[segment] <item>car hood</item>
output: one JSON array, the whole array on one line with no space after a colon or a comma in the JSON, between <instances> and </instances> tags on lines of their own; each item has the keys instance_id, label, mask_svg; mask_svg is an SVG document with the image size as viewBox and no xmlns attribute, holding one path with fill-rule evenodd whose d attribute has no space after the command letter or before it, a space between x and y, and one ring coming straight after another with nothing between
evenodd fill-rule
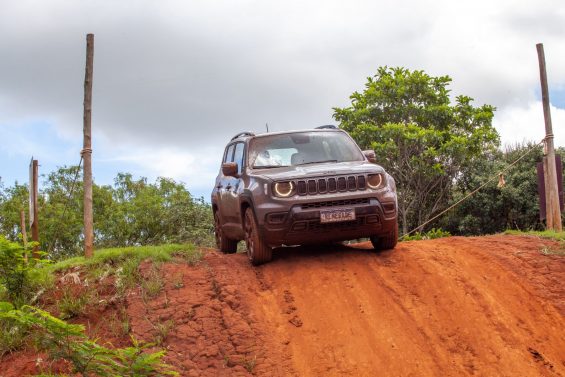
<instances>
[{"instance_id":1,"label":"car hood","mask_svg":"<svg viewBox=\"0 0 565 377\"><path fill-rule=\"evenodd\" d=\"M265 169L254 169L252 174L257 175L274 180L291 179L296 179L321 176L332 175L358 174L363 173L385 173L384 169L380 166L372 163L360 161L355 161L351 162L331 163L324 163L305 165Z\"/></svg>"}]
</instances>

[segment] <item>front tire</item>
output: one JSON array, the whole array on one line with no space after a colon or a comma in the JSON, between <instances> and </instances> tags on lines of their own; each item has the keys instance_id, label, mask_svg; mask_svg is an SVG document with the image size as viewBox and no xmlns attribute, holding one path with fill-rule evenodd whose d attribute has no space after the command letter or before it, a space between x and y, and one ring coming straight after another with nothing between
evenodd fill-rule
<instances>
[{"instance_id":1,"label":"front tire","mask_svg":"<svg viewBox=\"0 0 565 377\"><path fill-rule=\"evenodd\" d=\"M371 242L375 250L387 250L394 249L397 244L398 240L398 222L394 226L393 230L388 233L382 235L374 236L370 237Z\"/></svg>"},{"instance_id":2,"label":"front tire","mask_svg":"<svg viewBox=\"0 0 565 377\"><path fill-rule=\"evenodd\" d=\"M259 265L268 262L272 259L272 249L264 243L260 236L256 220L252 208L247 208L245 215L245 240L247 248L247 254L249 259L253 265Z\"/></svg>"},{"instance_id":3,"label":"front tire","mask_svg":"<svg viewBox=\"0 0 565 377\"><path fill-rule=\"evenodd\" d=\"M236 253L238 241L230 239L224 235L221 226L221 222L218 213L214 211L214 223L215 237L217 248L222 252L228 254Z\"/></svg>"}]
</instances>

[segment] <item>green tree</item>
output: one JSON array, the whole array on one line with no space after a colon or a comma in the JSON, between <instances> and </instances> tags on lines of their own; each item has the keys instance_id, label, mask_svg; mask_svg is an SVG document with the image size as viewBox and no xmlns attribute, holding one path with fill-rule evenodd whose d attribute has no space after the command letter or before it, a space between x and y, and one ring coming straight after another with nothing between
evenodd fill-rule
<instances>
[{"instance_id":1,"label":"green tree","mask_svg":"<svg viewBox=\"0 0 565 377\"><path fill-rule=\"evenodd\" d=\"M488 105L473 107L471 97L457 96L453 104L450 98L448 86L451 80L448 76L432 77L421 71L412 71L402 68L379 67L375 76L368 78L363 93L355 92L350 96L351 106L343 108L334 108L334 118L340 122L340 127L349 132L363 149L374 149L379 163L394 177L397 183L399 198L399 218L404 234L428 220L449 203L454 184L478 161L486 154L494 152L499 144L499 137L492 124L495 107Z\"/></svg>"},{"instance_id":2,"label":"green tree","mask_svg":"<svg viewBox=\"0 0 565 377\"><path fill-rule=\"evenodd\" d=\"M544 225L539 217L539 202L536 165L542 161L543 153L542 146L536 146L532 143L525 143L507 147L504 151L498 151L482 160L477 162L455 186L453 196L455 201L462 198L532 149L535 148L504 174L505 187L498 187L497 182L492 182L462 203L441 220L441 226L454 234L470 235L489 234L501 232L507 229L528 230L544 230ZM563 155L565 150L556 150L557 154Z\"/></svg>"},{"instance_id":3,"label":"green tree","mask_svg":"<svg viewBox=\"0 0 565 377\"><path fill-rule=\"evenodd\" d=\"M20 212L23 208L27 214L28 213L29 201L29 195L28 186L15 182L14 186L5 188L2 186L0 181L0 233L13 242L18 241L18 236L21 232L20 225Z\"/></svg>"},{"instance_id":4,"label":"green tree","mask_svg":"<svg viewBox=\"0 0 565 377\"><path fill-rule=\"evenodd\" d=\"M61 167L43 177L40 193L41 203L39 207L40 242L44 251L50 252L53 259L57 259L81 253L83 245L82 233L83 229L83 194L82 175L78 165L68 167Z\"/></svg>"},{"instance_id":5,"label":"green tree","mask_svg":"<svg viewBox=\"0 0 565 377\"><path fill-rule=\"evenodd\" d=\"M95 243L95 247L111 247L156 244L172 242L189 242L208 245L213 244L213 228L210 205L203 200L194 198L182 183L178 183L171 179L160 178L154 183L148 183L146 178L134 179L131 174L121 173L116 176L113 187L109 185L103 186L93 185L93 198ZM77 166L60 168L43 177L39 193L40 249L48 252L51 259L58 259L82 254L83 241L82 178ZM0 185L0 233L12 241L17 241L21 231L19 219L20 209L28 209L28 187L17 183L13 186L5 188Z\"/></svg>"}]
</instances>

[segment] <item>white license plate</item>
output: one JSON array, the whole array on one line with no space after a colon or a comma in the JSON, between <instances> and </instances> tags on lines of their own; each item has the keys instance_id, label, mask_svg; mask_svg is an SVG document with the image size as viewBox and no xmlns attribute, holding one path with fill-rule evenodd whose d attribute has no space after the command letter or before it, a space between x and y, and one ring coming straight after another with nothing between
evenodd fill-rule
<instances>
[{"instance_id":1,"label":"white license plate","mask_svg":"<svg viewBox=\"0 0 565 377\"><path fill-rule=\"evenodd\" d=\"M351 221L355 220L355 210L347 208L348 209L344 209L324 210L320 211L320 222L323 223L342 222L347 221Z\"/></svg>"}]
</instances>

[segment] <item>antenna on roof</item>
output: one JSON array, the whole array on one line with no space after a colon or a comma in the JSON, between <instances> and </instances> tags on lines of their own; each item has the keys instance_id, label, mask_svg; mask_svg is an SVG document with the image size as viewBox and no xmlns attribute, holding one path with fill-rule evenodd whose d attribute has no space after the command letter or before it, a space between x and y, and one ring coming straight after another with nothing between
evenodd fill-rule
<instances>
[{"instance_id":1,"label":"antenna on roof","mask_svg":"<svg viewBox=\"0 0 565 377\"><path fill-rule=\"evenodd\" d=\"M268 123L266 123L266 130L268 134L269 132L269 130Z\"/></svg>"}]
</instances>

